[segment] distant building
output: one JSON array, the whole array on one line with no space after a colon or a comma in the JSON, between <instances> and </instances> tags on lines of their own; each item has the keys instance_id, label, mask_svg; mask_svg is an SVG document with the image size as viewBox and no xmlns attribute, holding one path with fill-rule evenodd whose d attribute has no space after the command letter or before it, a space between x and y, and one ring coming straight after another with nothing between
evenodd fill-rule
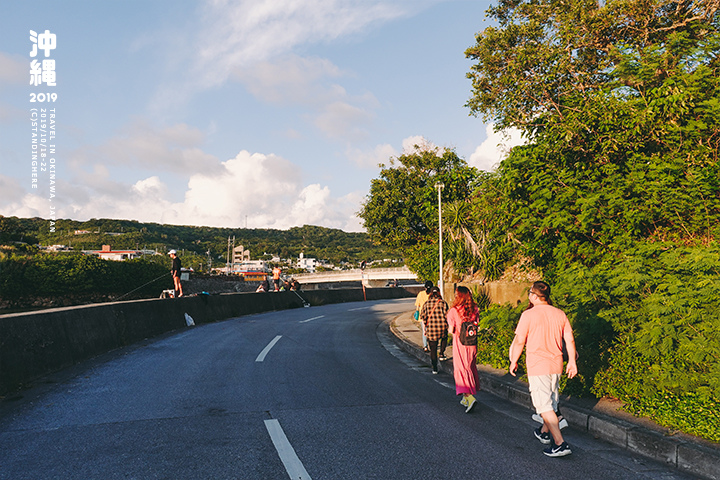
<instances>
[{"instance_id":1,"label":"distant building","mask_svg":"<svg viewBox=\"0 0 720 480\"><path fill-rule=\"evenodd\" d=\"M303 269L311 273L315 273L317 264L317 260L314 258L305 258L303 253L301 251L297 264L297 268Z\"/></svg>"},{"instance_id":2,"label":"distant building","mask_svg":"<svg viewBox=\"0 0 720 480\"><path fill-rule=\"evenodd\" d=\"M97 251L84 251L83 253L89 254L96 255L103 259L107 260L120 261L128 260L140 257L143 255L143 252L139 250L112 250L110 245L103 245L101 250Z\"/></svg>"},{"instance_id":3,"label":"distant building","mask_svg":"<svg viewBox=\"0 0 720 480\"><path fill-rule=\"evenodd\" d=\"M250 261L250 253L249 249L245 249L242 245L233 248L233 254L232 263L233 265L242 263L246 261Z\"/></svg>"}]
</instances>

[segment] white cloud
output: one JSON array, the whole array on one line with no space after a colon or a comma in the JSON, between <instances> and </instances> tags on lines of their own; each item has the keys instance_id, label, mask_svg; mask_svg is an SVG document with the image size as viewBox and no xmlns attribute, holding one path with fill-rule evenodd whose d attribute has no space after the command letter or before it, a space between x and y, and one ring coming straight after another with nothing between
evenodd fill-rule
<instances>
[{"instance_id":1,"label":"white cloud","mask_svg":"<svg viewBox=\"0 0 720 480\"><path fill-rule=\"evenodd\" d=\"M349 148L346 153L347 156L353 163L362 168L377 168L379 164L388 164L391 157L395 157L399 154L391 145L387 144L377 145L372 151L364 151L359 149Z\"/></svg>"},{"instance_id":2,"label":"white cloud","mask_svg":"<svg viewBox=\"0 0 720 480\"><path fill-rule=\"evenodd\" d=\"M233 71L293 50L298 45L331 41L343 36L356 34L376 25L402 16L404 12L398 7L379 0L249 0L243 1L207 0L204 7L203 28L199 36L199 47L196 53L196 71L204 88L224 83Z\"/></svg>"},{"instance_id":3,"label":"white cloud","mask_svg":"<svg viewBox=\"0 0 720 480\"><path fill-rule=\"evenodd\" d=\"M364 139L368 136L367 127L374 117L372 111L380 105L374 95L367 93L360 95L349 95L345 88L331 81L345 74L329 60L318 58L305 58L294 55L285 55L268 61L259 62L247 68L240 68L235 71L232 78L244 84L248 91L256 97L270 103L284 105L300 105L310 110L305 115L322 133L331 138L352 142Z\"/></svg>"},{"instance_id":4,"label":"white cloud","mask_svg":"<svg viewBox=\"0 0 720 480\"><path fill-rule=\"evenodd\" d=\"M161 128L153 127L142 119L137 119L125 126L118 135L112 137L102 144L97 146L86 147L73 153L69 161L75 166L101 162L111 166L116 165L132 169L154 170L158 169L180 175L188 175L196 172L221 173L221 165L217 158L204 152L200 147L206 137L202 131L182 123Z\"/></svg>"},{"instance_id":5,"label":"white cloud","mask_svg":"<svg viewBox=\"0 0 720 480\"><path fill-rule=\"evenodd\" d=\"M403 153L406 154L412 154L423 151L439 151L439 147L432 142L426 139L422 136L412 136L406 138L402 141Z\"/></svg>"},{"instance_id":6,"label":"white cloud","mask_svg":"<svg viewBox=\"0 0 720 480\"><path fill-rule=\"evenodd\" d=\"M482 170L491 171L497 167L502 159L506 156L512 148L526 143L519 130L515 129L506 130L501 132L495 132L492 124L486 125L486 133L487 137L485 141L474 150L467 163Z\"/></svg>"},{"instance_id":7,"label":"white cloud","mask_svg":"<svg viewBox=\"0 0 720 480\"><path fill-rule=\"evenodd\" d=\"M284 229L305 224L319 225L351 231L360 231L360 225L355 213L359 210L360 200L356 194L334 199L328 186L317 184L303 186L300 168L279 156L241 151L236 157L221 163L222 173L196 172L188 177L187 187L182 201L172 201L169 188L157 174L128 184L115 179L107 167L98 163L90 171L78 170L73 180L68 182L59 181L55 201L57 218L70 218L81 220L92 218L122 218L148 222L226 227L247 227ZM0 214L27 217L49 218L48 200L41 195L27 194L15 179L0 176Z\"/></svg>"}]
</instances>

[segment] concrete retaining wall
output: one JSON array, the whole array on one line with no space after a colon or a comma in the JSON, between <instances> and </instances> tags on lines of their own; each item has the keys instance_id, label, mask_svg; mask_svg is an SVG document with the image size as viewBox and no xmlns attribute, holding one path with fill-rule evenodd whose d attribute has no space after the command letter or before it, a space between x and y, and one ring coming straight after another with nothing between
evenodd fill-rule
<instances>
[{"instance_id":1,"label":"concrete retaining wall","mask_svg":"<svg viewBox=\"0 0 720 480\"><path fill-rule=\"evenodd\" d=\"M189 314L197 325L249 314L303 307L303 300L294 292L274 292L270 293L237 293L121 302L62 308L5 315L0 315L0 395L25 386L31 381L41 376L117 348L170 331L186 327L185 313ZM340 290L319 290L298 292L312 306L364 300L363 289L357 288ZM366 289L367 300L376 300L412 297L417 293L403 288Z\"/></svg>"}]
</instances>

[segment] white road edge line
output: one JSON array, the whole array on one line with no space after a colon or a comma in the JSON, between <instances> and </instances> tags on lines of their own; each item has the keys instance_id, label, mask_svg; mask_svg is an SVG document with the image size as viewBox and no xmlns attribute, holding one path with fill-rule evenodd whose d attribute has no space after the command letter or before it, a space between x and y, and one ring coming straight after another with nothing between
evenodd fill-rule
<instances>
[{"instance_id":1,"label":"white road edge line","mask_svg":"<svg viewBox=\"0 0 720 480\"><path fill-rule=\"evenodd\" d=\"M372 307L361 307L359 308L350 309L347 311L355 311L367 309L369 309Z\"/></svg>"},{"instance_id":2,"label":"white road edge line","mask_svg":"<svg viewBox=\"0 0 720 480\"><path fill-rule=\"evenodd\" d=\"M258 362L263 362L265 358L268 353L272 348L282 337L281 335L278 335L266 346L258 356L255 361Z\"/></svg>"},{"instance_id":3,"label":"white road edge line","mask_svg":"<svg viewBox=\"0 0 720 480\"><path fill-rule=\"evenodd\" d=\"M299 322L302 323L306 323L311 321L314 320L318 319L323 318L326 316L324 315L320 315L322 316L317 316L312 318L301 321Z\"/></svg>"},{"instance_id":4,"label":"white road edge line","mask_svg":"<svg viewBox=\"0 0 720 480\"><path fill-rule=\"evenodd\" d=\"M443 381L438 380L434 380L437 381L435 382L445 387L450 389L454 389L455 387L455 386Z\"/></svg>"},{"instance_id":5,"label":"white road edge line","mask_svg":"<svg viewBox=\"0 0 720 480\"><path fill-rule=\"evenodd\" d=\"M311 478L293 449L277 419L264 420L267 430L282 462L289 476L293 480L311 480Z\"/></svg>"}]
</instances>

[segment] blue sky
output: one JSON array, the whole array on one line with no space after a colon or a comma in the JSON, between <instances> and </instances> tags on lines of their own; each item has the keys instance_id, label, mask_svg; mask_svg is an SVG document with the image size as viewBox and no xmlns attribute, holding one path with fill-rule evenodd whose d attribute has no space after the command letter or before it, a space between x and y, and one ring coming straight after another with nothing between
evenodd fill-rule
<instances>
[{"instance_id":1,"label":"blue sky","mask_svg":"<svg viewBox=\"0 0 720 480\"><path fill-rule=\"evenodd\" d=\"M119 218L173 224L282 229L308 224L362 232L362 222L355 216L382 164L421 143L452 148L470 164L489 171L516 141L518 136L502 137L464 107L472 88L466 76L471 64L463 52L474 43L474 34L488 26L485 14L489 1L393 0L203 0L45 1L19 2L0 0L0 215L85 220L92 218ZM38 173L38 188L32 189L32 108L55 109L55 178L47 171ZM48 59L55 59L56 86L30 85L30 31L55 33L57 42ZM29 102L32 94L57 93L56 102Z\"/></svg>"}]
</instances>

